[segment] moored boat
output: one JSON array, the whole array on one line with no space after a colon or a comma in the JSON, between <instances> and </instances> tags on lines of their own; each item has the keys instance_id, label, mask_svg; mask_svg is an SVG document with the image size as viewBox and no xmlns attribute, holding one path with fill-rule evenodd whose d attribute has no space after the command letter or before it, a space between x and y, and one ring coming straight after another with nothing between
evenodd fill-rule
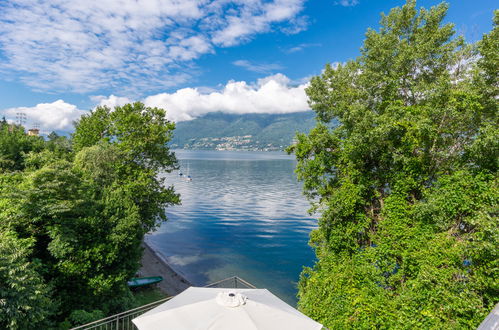
<instances>
[{"instance_id":1,"label":"moored boat","mask_svg":"<svg viewBox=\"0 0 499 330\"><path fill-rule=\"evenodd\" d=\"M162 281L164 277L160 276L153 276L155 277L150 277L132 278L129 282L128 280L127 285L130 287L139 287L158 283Z\"/></svg>"}]
</instances>

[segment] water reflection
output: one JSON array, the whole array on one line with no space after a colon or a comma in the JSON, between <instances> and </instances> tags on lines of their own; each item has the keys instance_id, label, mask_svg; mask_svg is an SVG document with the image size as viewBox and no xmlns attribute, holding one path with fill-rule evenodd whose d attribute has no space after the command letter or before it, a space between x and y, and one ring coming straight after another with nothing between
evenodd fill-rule
<instances>
[{"instance_id":1,"label":"water reflection","mask_svg":"<svg viewBox=\"0 0 499 330\"><path fill-rule=\"evenodd\" d=\"M173 184L182 197L182 205L166 209L169 221L147 238L150 243L163 253L170 263L196 285L202 285L230 276L237 275L260 287L266 287L291 304L296 302L296 282L303 265L312 265L314 256L307 244L309 232L316 226L316 221L307 215L308 204L302 196L300 187L293 173L295 163L289 156L279 153L253 153L200 151L181 151L177 153L183 173L191 176L194 181L187 182L176 173L166 174L168 184Z\"/></svg>"}]
</instances>

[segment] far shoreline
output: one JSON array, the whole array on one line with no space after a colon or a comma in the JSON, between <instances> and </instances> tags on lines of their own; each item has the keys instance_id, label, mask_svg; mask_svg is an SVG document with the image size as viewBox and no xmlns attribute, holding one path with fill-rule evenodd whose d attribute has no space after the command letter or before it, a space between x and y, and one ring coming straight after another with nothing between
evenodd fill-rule
<instances>
[{"instance_id":1,"label":"far shoreline","mask_svg":"<svg viewBox=\"0 0 499 330\"><path fill-rule=\"evenodd\" d=\"M197 160L246 160L250 161L255 160L289 160L294 161L295 157L283 151L259 151L237 150L215 150L193 149L171 149L175 154L178 160L184 161Z\"/></svg>"}]
</instances>

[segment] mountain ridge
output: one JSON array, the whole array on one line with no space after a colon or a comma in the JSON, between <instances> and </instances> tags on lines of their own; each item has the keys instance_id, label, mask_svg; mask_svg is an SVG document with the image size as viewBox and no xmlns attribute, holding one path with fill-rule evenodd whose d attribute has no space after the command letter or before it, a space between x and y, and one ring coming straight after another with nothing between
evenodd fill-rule
<instances>
[{"instance_id":1,"label":"mountain ridge","mask_svg":"<svg viewBox=\"0 0 499 330\"><path fill-rule=\"evenodd\" d=\"M219 150L248 150L271 151L282 150L293 143L296 132L307 133L315 126L315 113L311 111L283 114L229 114L221 112L210 113L190 121L178 122L170 145L173 148L184 149Z\"/></svg>"}]
</instances>

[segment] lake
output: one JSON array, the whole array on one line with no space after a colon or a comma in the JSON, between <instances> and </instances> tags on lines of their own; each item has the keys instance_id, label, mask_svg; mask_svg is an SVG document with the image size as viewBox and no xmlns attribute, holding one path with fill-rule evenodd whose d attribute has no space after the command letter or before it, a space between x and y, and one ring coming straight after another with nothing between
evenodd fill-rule
<instances>
[{"instance_id":1,"label":"lake","mask_svg":"<svg viewBox=\"0 0 499 330\"><path fill-rule=\"evenodd\" d=\"M297 282L303 266L312 266L315 256L308 244L309 232L317 226L317 221L306 213L310 205L301 194L301 184L297 182L294 173L296 162L292 156L277 152L197 151L177 150L176 154L181 166L180 172L193 178L190 182L181 178L178 170L166 175L168 185L174 184L176 192L181 193L182 205L166 208L168 220L155 232L146 237L149 244L163 254L173 268L181 273L193 284L200 286L236 275L261 288L266 288L290 304L296 305Z\"/></svg>"}]
</instances>

